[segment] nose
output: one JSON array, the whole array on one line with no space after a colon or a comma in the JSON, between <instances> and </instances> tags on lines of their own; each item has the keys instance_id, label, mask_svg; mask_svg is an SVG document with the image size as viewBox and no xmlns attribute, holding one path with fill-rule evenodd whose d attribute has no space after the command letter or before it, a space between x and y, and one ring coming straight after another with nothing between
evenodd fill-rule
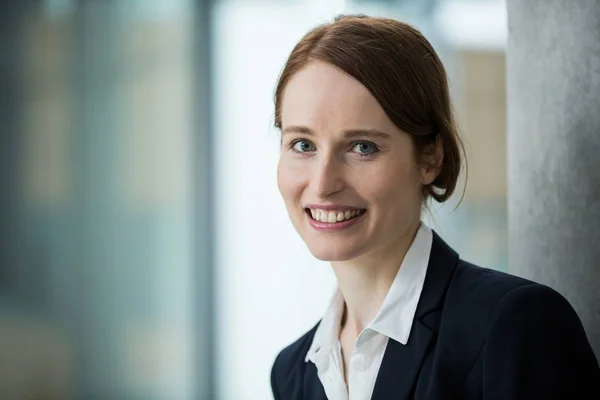
<instances>
[{"instance_id":1,"label":"nose","mask_svg":"<svg viewBox=\"0 0 600 400\"><path fill-rule=\"evenodd\" d=\"M341 191L345 186L343 171L343 163L333 155L329 156L322 156L313 166L314 168L311 179L311 183L314 189L316 195L320 198L327 198L333 194Z\"/></svg>"}]
</instances>

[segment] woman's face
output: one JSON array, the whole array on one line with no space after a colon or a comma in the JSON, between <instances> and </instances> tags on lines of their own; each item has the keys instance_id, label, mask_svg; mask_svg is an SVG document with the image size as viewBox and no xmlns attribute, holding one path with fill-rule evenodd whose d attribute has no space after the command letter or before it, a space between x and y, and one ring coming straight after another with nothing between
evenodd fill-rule
<instances>
[{"instance_id":1,"label":"woman's face","mask_svg":"<svg viewBox=\"0 0 600 400\"><path fill-rule=\"evenodd\" d=\"M338 68L324 62L312 62L293 76L288 83L281 102L282 146L278 169L278 186L284 200L293 225L316 258L329 261L344 261L366 256L380 256L394 249L419 224L421 207L421 185L434 179L431 174L421 171L415 159L412 141L409 136L396 127L367 88Z\"/></svg>"}]
</instances>

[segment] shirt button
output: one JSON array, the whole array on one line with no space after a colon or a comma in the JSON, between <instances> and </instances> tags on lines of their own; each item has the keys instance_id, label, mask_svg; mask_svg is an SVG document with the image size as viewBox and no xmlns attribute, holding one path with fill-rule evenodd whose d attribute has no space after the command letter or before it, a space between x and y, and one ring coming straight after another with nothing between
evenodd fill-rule
<instances>
[{"instance_id":1,"label":"shirt button","mask_svg":"<svg viewBox=\"0 0 600 400\"><path fill-rule=\"evenodd\" d=\"M356 370L361 371L361 372L366 370L367 368L367 367L366 363L360 362L356 362L355 365Z\"/></svg>"}]
</instances>

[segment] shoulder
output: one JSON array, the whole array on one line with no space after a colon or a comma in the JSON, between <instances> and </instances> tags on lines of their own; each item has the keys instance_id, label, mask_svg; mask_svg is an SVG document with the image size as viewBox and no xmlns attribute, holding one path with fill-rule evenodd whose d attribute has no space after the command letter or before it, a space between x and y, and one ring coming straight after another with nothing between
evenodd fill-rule
<instances>
[{"instance_id":1,"label":"shoulder","mask_svg":"<svg viewBox=\"0 0 600 400\"><path fill-rule=\"evenodd\" d=\"M486 269L461 261L452 280L448 295L452 319L459 320L479 333L481 341L485 342L488 356L495 355L506 360L512 357L524 357L528 355L552 352L558 357L567 353L582 354L588 357L591 352L585 331L578 315L567 299L555 290L547 286L502 272Z\"/></svg>"},{"instance_id":2,"label":"shoulder","mask_svg":"<svg viewBox=\"0 0 600 400\"><path fill-rule=\"evenodd\" d=\"M537 283L531 283L512 288L504 294L495 307L490 325L490 333L499 337L510 338L509 333L515 332L515 328L519 328L519 335L523 336L527 334L544 336L545 337L564 334L564 339L575 333L585 338L585 333L579 317L567 299L553 289ZM554 333L548 333L550 329Z\"/></svg>"},{"instance_id":3,"label":"shoulder","mask_svg":"<svg viewBox=\"0 0 600 400\"><path fill-rule=\"evenodd\" d=\"M481 324L481 329L488 325L490 315L504 296L517 288L538 285L533 282L507 273L477 266L460 259L447 288L444 308L446 312L457 315L459 319L465 318L478 320Z\"/></svg>"},{"instance_id":4,"label":"shoulder","mask_svg":"<svg viewBox=\"0 0 600 400\"><path fill-rule=\"evenodd\" d=\"M480 267L460 260L450 284L449 295L452 299L456 299L460 302L469 304L478 303L490 317L496 318L503 313L508 313L512 315L521 315L531 313L532 318L540 317L542 312L551 310L563 317L569 319L578 318L568 301L560 294L550 287L519 277L503 272Z\"/></svg>"},{"instance_id":5,"label":"shoulder","mask_svg":"<svg viewBox=\"0 0 600 400\"><path fill-rule=\"evenodd\" d=\"M452 285L457 289L469 289L479 292L478 288L492 295L502 294L517 287L533 284L534 282L507 273L478 266L463 260L459 260L456 270L452 279Z\"/></svg>"},{"instance_id":6,"label":"shoulder","mask_svg":"<svg viewBox=\"0 0 600 400\"><path fill-rule=\"evenodd\" d=\"M484 363L490 381L506 384L512 378L496 379L508 371L518 371L523 381L517 381L516 377L510 382L519 388L519 393L547 393L541 389L547 382L560 381L563 385L554 387L559 392L570 392L574 386L600 391L600 370L579 317L567 299L555 290L547 286L509 274L476 266L460 260L450 283L444 308L447 326L459 331L463 337L468 334L473 342L473 350L477 348L477 358ZM507 393L503 398L512 398L513 394ZM595 387L592 382L599 382Z\"/></svg>"},{"instance_id":7,"label":"shoulder","mask_svg":"<svg viewBox=\"0 0 600 400\"><path fill-rule=\"evenodd\" d=\"M485 341L481 353L487 393L505 393L498 398L512 398L514 393L527 394L526 398L583 398L585 394L596 393L589 398L600 395L600 369L580 319L568 300L556 291L546 286L532 282L514 287L504 293L497 302L490 315ZM506 371L516 371L501 379L495 377L506 373ZM510 393L506 392L509 388L513 388Z\"/></svg>"},{"instance_id":8,"label":"shoulder","mask_svg":"<svg viewBox=\"0 0 600 400\"><path fill-rule=\"evenodd\" d=\"M519 335L530 331L532 335L541 333L540 329L547 329L559 325L561 330L569 329L582 331L580 320L568 301L556 291L544 285L502 272L480 267L460 260L449 284L444 304L445 326L458 331L468 333L475 343L482 343L499 333L498 339L509 340L512 334Z\"/></svg>"},{"instance_id":9,"label":"shoulder","mask_svg":"<svg viewBox=\"0 0 600 400\"><path fill-rule=\"evenodd\" d=\"M282 349L276 357L271 370L271 381L273 392L277 391L279 387L286 386L287 380L292 378L304 365L306 355L312 343L316 331L320 323L320 320L316 325L291 344Z\"/></svg>"}]
</instances>

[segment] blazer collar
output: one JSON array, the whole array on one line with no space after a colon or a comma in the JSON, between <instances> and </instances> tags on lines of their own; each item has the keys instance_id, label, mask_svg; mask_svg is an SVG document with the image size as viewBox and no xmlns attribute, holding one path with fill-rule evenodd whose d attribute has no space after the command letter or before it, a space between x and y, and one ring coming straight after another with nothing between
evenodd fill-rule
<instances>
[{"instance_id":1,"label":"blazer collar","mask_svg":"<svg viewBox=\"0 0 600 400\"><path fill-rule=\"evenodd\" d=\"M413 328L406 346L390 338L382 362L374 388L372 400L401 399L408 399L413 391L419 372L432 340L437 335L439 318L426 318L432 311L441 311L444 296L459 259L458 254L445 243L434 231L433 240L429 263L423 290L417 308Z\"/></svg>"}]
</instances>

